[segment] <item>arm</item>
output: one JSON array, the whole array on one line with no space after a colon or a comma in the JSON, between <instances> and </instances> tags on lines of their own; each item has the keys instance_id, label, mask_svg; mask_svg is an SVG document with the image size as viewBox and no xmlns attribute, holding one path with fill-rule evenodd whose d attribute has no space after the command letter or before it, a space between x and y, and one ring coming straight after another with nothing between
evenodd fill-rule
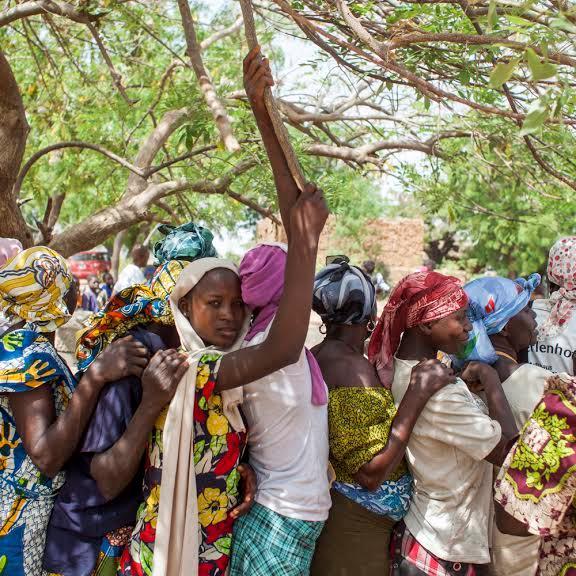
<instances>
[{"instance_id":1,"label":"arm","mask_svg":"<svg viewBox=\"0 0 576 576\"><path fill-rule=\"evenodd\" d=\"M495 514L497 526L501 533L522 537L529 536L531 535L526 526L526 525L516 519L505 511L499 503L495 501Z\"/></svg>"},{"instance_id":2,"label":"arm","mask_svg":"<svg viewBox=\"0 0 576 576\"><path fill-rule=\"evenodd\" d=\"M480 381L481 385L484 390L486 396L489 414L491 418L499 423L502 431L502 435L500 440L496 446L485 459L489 462L497 466L501 466L518 434L518 430L516 426L514 417L502 388L499 376L495 369L485 363L473 362L467 366L463 372L462 377L466 382Z\"/></svg>"},{"instance_id":3,"label":"arm","mask_svg":"<svg viewBox=\"0 0 576 576\"><path fill-rule=\"evenodd\" d=\"M412 431L421 412L431 396L446 385L455 381L455 377L451 370L436 360L427 360L415 366L412 372L409 386L399 406L391 427L387 443L383 450L360 468L354 477L358 483L369 490L376 490L388 476L396 470L404 455Z\"/></svg>"},{"instance_id":4,"label":"arm","mask_svg":"<svg viewBox=\"0 0 576 576\"><path fill-rule=\"evenodd\" d=\"M129 374L140 375L147 362L147 349L129 337L117 342L104 351L82 377L70 399L65 411L56 419L52 390L49 385L44 384L29 392L10 394L9 399L18 432L21 437L26 452L41 472L50 477L58 473L75 450L95 406L101 389L107 382L116 380Z\"/></svg>"},{"instance_id":5,"label":"arm","mask_svg":"<svg viewBox=\"0 0 576 576\"><path fill-rule=\"evenodd\" d=\"M265 104L264 95L267 88L274 85L269 65L269 61L261 56L260 46L256 46L246 57L243 64L244 74L244 86L268 157L270 162L278 195L278 202L282 220L288 239L290 239L290 210L299 197L300 191L291 173L283 151L278 139Z\"/></svg>"},{"instance_id":6,"label":"arm","mask_svg":"<svg viewBox=\"0 0 576 576\"><path fill-rule=\"evenodd\" d=\"M286 266L284 290L277 313L273 321L268 337L263 343L227 354L221 360L216 387L218 391L234 388L262 378L297 361L304 346L309 324L314 276L319 237L328 215L328 211L321 191L311 184L307 184L306 188L291 211L291 234Z\"/></svg>"},{"instance_id":7,"label":"arm","mask_svg":"<svg viewBox=\"0 0 576 576\"><path fill-rule=\"evenodd\" d=\"M124 433L112 447L92 458L90 470L91 474L96 481L101 494L109 501L118 496L131 481L138 471L148 438L156 420L164 408L171 400L181 379L188 368L186 357L173 350L160 350L153 357L142 375L143 396L140 404Z\"/></svg>"}]
</instances>

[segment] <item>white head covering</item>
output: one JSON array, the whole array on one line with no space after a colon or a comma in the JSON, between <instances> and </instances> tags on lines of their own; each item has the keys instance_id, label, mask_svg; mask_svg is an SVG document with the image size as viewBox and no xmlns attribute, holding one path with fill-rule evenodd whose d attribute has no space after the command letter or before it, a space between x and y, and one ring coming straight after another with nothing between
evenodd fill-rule
<instances>
[{"instance_id":1,"label":"white head covering","mask_svg":"<svg viewBox=\"0 0 576 576\"><path fill-rule=\"evenodd\" d=\"M179 301L194 288L207 273L215 269L224 268L238 274L238 270L232 262L217 258L202 258L187 265L181 274L170 296L170 304L183 349L188 353L189 368L179 385L176 393L170 404L163 432L163 465L153 567L153 576L196 576L198 568L198 514L194 459L194 423L193 418L198 360L208 351L224 354L240 348L249 325L248 313L244 325L233 345L225 350L212 346L206 346L179 308ZM238 407L243 397L242 387L221 392L224 413L235 430L243 432L244 426Z\"/></svg>"}]
</instances>

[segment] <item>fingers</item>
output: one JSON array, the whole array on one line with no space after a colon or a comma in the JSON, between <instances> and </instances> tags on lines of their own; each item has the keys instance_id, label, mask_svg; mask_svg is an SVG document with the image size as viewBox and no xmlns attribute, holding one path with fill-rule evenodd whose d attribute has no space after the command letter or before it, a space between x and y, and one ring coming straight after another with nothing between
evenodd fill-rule
<instances>
[{"instance_id":1,"label":"fingers","mask_svg":"<svg viewBox=\"0 0 576 576\"><path fill-rule=\"evenodd\" d=\"M231 511L231 516L235 519L243 515L247 514L253 505L256 491L256 480L254 472L249 467L244 464L239 464L238 469L242 480L244 496L242 503Z\"/></svg>"},{"instance_id":2,"label":"fingers","mask_svg":"<svg viewBox=\"0 0 576 576\"><path fill-rule=\"evenodd\" d=\"M311 195L315 193L316 192L318 188L316 184L312 182L307 182L304 187L303 194Z\"/></svg>"},{"instance_id":3,"label":"fingers","mask_svg":"<svg viewBox=\"0 0 576 576\"><path fill-rule=\"evenodd\" d=\"M247 55L244 59L243 64L243 70L245 74L249 68L251 63L252 63L258 54L260 53L261 49L260 45L256 45Z\"/></svg>"},{"instance_id":4,"label":"fingers","mask_svg":"<svg viewBox=\"0 0 576 576\"><path fill-rule=\"evenodd\" d=\"M273 85L274 83L271 74L269 70L262 66L260 66L251 77L251 82L255 85L261 84L264 79L266 81L262 84L265 86L268 85ZM271 84L270 83L271 80Z\"/></svg>"},{"instance_id":5,"label":"fingers","mask_svg":"<svg viewBox=\"0 0 576 576\"><path fill-rule=\"evenodd\" d=\"M177 368L174 374L174 378L178 383L186 373L189 367L188 359L184 357L183 359L180 359L180 363Z\"/></svg>"}]
</instances>

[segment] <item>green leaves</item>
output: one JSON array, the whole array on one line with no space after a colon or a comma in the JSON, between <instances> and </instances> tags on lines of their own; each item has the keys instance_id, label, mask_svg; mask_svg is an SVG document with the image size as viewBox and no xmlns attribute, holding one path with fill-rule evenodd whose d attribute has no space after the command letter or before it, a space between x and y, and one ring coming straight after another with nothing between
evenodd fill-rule
<instances>
[{"instance_id":1,"label":"green leaves","mask_svg":"<svg viewBox=\"0 0 576 576\"><path fill-rule=\"evenodd\" d=\"M531 104L519 134L522 136L528 135L539 131L550 115L550 106L548 94L545 95L536 100Z\"/></svg>"},{"instance_id":2,"label":"green leaves","mask_svg":"<svg viewBox=\"0 0 576 576\"><path fill-rule=\"evenodd\" d=\"M490 0L487 17L488 25L488 29L491 30L496 26L498 20L498 16L496 6L496 0Z\"/></svg>"},{"instance_id":3,"label":"green leaves","mask_svg":"<svg viewBox=\"0 0 576 576\"><path fill-rule=\"evenodd\" d=\"M489 83L490 87L495 88L499 88L512 77L513 74L521 59L515 59L505 63L498 63L495 67L490 75L490 79Z\"/></svg>"},{"instance_id":4,"label":"green leaves","mask_svg":"<svg viewBox=\"0 0 576 576\"><path fill-rule=\"evenodd\" d=\"M537 81L547 79L556 75L557 67L549 62L541 62L540 58L532 48L528 48L526 51L526 57L533 81Z\"/></svg>"}]
</instances>

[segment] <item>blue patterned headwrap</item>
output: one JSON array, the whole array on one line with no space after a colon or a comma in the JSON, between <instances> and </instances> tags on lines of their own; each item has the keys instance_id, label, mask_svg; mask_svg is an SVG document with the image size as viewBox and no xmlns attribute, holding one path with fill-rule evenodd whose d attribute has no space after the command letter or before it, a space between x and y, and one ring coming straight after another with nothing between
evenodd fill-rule
<instances>
[{"instance_id":1,"label":"blue patterned headwrap","mask_svg":"<svg viewBox=\"0 0 576 576\"><path fill-rule=\"evenodd\" d=\"M193 222L188 223L178 227L168 225L163 225L158 228L159 232L165 235L164 239L156 243L153 249L156 265L162 264L171 260L182 260L190 262L200 258L211 257L217 256L216 251L212 243L213 239L213 235L210 230Z\"/></svg>"},{"instance_id":2,"label":"blue patterned headwrap","mask_svg":"<svg viewBox=\"0 0 576 576\"><path fill-rule=\"evenodd\" d=\"M534 273L526 279L521 278L514 280L501 277L485 277L479 278L465 285L464 289L469 298L468 317L473 327L466 347L458 356L455 363L460 366L467 362L474 360L492 364L497 360L497 356L490 340L489 336L500 332L510 320L528 305L532 292L539 286L541 279L540 274Z\"/></svg>"}]
</instances>

